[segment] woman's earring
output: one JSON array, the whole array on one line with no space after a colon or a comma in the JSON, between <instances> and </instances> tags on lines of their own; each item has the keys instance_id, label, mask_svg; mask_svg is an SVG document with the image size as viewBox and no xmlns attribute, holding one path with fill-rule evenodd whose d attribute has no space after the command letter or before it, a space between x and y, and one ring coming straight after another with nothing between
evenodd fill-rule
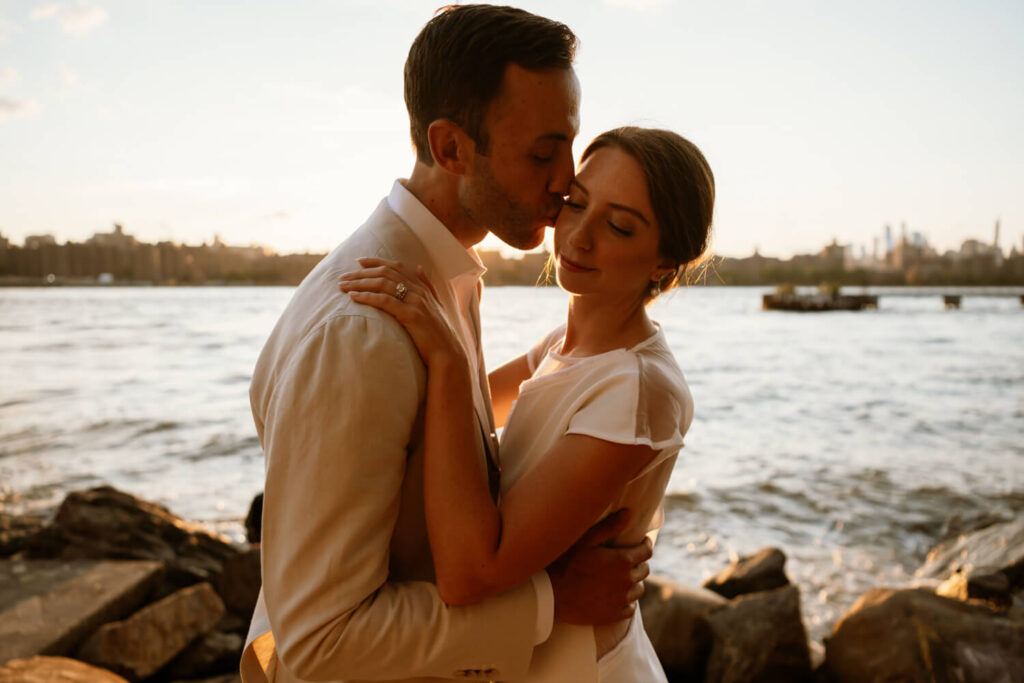
<instances>
[{"instance_id":1,"label":"woman's earring","mask_svg":"<svg viewBox=\"0 0 1024 683\"><path fill-rule=\"evenodd\" d=\"M660 286L660 281L656 280L653 283L650 289L650 297L653 299L660 295L661 291Z\"/></svg>"}]
</instances>

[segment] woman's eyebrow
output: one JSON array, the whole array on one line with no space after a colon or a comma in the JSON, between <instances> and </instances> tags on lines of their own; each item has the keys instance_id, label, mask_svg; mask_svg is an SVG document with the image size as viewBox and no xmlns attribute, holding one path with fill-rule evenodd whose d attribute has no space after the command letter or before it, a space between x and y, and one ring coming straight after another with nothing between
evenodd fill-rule
<instances>
[{"instance_id":1,"label":"woman's eyebrow","mask_svg":"<svg viewBox=\"0 0 1024 683\"><path fill-rule=\"evenodd\" d=\"M589 192L586 187L575 178L571 181L571 185L573 185L580 189L583 193L589 195Z\"/></svg>"},{"instance_id":2,"label":"woman's eyebrow","mask_svg":"<svg viewBox=\"0 0 1024 683\"><path fill-rule=\"evenodd\" d=\"M646 217L638 210L625 205L614 203L609 203L609 206L615 209L625 211L634 215L646 225L650 226L650 223Z\"/></svg>"}]
</instances>

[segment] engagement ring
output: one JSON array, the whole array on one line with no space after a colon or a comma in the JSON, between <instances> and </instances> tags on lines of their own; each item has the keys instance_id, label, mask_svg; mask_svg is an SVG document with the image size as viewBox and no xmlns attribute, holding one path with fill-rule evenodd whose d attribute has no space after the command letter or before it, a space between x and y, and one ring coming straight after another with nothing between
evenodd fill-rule
<instances>
[{"instance_id":1,"label":"engagement ring","mask_svg":"<svg viewBox=\"0 0 1024 683\"><path fill-rule=\"evenodd\" d=\"M408 290L406 286L403 282L398 282L396 286L394 297L400 301L404 300Z\"/></svg>"}]
</instances>

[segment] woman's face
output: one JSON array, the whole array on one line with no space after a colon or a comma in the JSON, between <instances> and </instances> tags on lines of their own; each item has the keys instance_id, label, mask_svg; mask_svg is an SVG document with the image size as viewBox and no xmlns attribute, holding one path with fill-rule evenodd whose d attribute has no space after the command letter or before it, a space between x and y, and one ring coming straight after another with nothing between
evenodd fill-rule
<instances>
[{"instance_id":1,"label":"woman's face","mask_svg":"<svg viewBox=\"0 0 1024 683\"><path fill-rule=\"evenodd\" d=\"M554 238L558 283L568 292L580 295L598 294L631 302L642 299L654 280L669 271L670 265L658 253L660 233L650 202L647 184L642 168L633 157L618 147L610 146L597 149L582 164L570 187L569 195L556 221Z\"/></svg>"}]
</instances>

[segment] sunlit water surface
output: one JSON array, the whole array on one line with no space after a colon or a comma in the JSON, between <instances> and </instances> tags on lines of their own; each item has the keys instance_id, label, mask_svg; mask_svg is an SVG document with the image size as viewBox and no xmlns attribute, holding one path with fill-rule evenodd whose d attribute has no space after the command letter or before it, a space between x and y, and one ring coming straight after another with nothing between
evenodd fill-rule
<instances>
[{"instance_id":1,"label":"sunlit water surface","mask_svg":"<svg viewBox=\"0 0 1024 683\"><path fill-rule=\"evenodd\" d=\"M962 310L945 311L938 291L915 297L882 295L880 310L856 313L792 314L760 311L760 288L701 288L678 292L654 307L696 400L696 417L670 483L666 521L653 562L654 571L697 585L736 556L773 544L787 552L787 573L799 585L809 632L817 640L867 587L906 584L951 515L968 518L989 512L1009 517L1024 511L1024 312L1017 298L965 297ZM163 503L181 516L200 520L240 541L249 500L262 488L263 460L249 411L247 390L258 351L293 291L289 288L0 289L0 499L6 512L53 507L70 490L106 483ZM490 367L521 353L564 317L567 295L555 289L489 288L482 304L485 352Z\"/></svg>"}]
</instances>

